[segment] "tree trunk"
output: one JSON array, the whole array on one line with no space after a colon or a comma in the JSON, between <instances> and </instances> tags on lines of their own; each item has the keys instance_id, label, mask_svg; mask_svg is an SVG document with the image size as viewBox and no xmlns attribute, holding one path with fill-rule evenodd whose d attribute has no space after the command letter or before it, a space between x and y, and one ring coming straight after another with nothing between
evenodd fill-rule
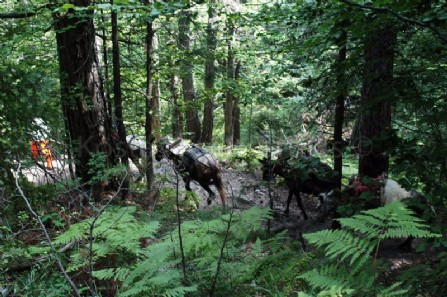
<instances>
[{"instance_id":1,"label":"tree trunk","mask_svg":"<svg viewBox=\"0 0 447 297\"><path fill-rule=\"evenodd\" d=\"M151 106L152 112L152 128L154 141L160 138L161 121L160 120L160 82L158 78L157 79L153 79L152 88ZM158 59L158 38L155 33L153 39L152 51L153 69L157 69Z\"/></svg>"},{"instance_id":2,"label":"tree trunk","mask_svg":"<svg viewBox=\"0 0 447 297\"><path fill-rule=\"evenodd\" d=\"M178 22L179 31L178 42L180 51L183 52L185 57L182 62L181 73L183 97L185 106L186 129L189 134L187 137L196 143L200 141L201 133L201 129L200 122L197 110L198 109L195 91L193 73L193 67L190 55L190 27L191 19L190 21L191 13L187 10L180 12Z\"/></svg>"},{"instance_id":3,"label":"tree trunk","mask_svg":"<svg viewBox=\"0 0 447 297\"><path fill-rule=\"evenodd\" d=\"M364 81L362 91L362 102L359 126L360 135L359 168L359 176L365 176L376 177L388 171L389 161L388 157L384 152L386 148L383 141L379 138L386 136L390 131L391 125L390 100L393 95L393 88L392 83L393 75L394 47L396 43L396 33L389 25L375 32L370 36L365 45L365 60Z\"/></svg>"},{"instance_id":4,"label":"tree trunk","mask_svg":"<svg viewBox=\"0 0 447 297\"><path fill-rule=\"evenodd\" d=\"M346 51L347 33L344 29L337 41L338 51L338 56L336 62L337 86L340 88L337 90L336 103L334 125L334 130L333 139L334 137L333 154L334 170L336 174L333 178L335 199L337 202L341 201L341 193L343 170L343 146L342 131L344 121L345 99L347 93L345 71ZM337 229L341 228L340 223L336 220L332 220L332 228ZM339 216L337 209L334 209L332 214L334 219L338 218Z\"/></svg>"},{"instance_id":5,"label":"tree trunk","mask_svg":"<svg viewBox=\"0 0 447 297\"><path fill-rule=\"evenodd\" d=\"M55 21L57 46L60 68L61 95L63 111L68 125L70 137L73 143L79 145L75 150L75 159L77 160L76 173L84 182L89 182L95 174L90 171L89 161L94 153L103 152L106 156L106 167L113 162L113 151L108 144L111 137L111 128L107 123L108 116L107 111L107 103L105 99L95 44L95 31L92 16L93 10L84 10L80 15L71 9L64 13L54 13ZM90 6L90 1L75 0L69 2L79 7L86 7ZM102 190L103 184L95 184L94 191L95 195ZM96 195L95 199L101 198Z\"/></svg>"},{"instance_id":6,"label":"tree trunk","mask_svg":"<svg viewBox=\"0 0 447 297\"><path fill-rule=\"evenodd\" d=\"M172 136L175 138L181 138L182 136L182 131L183 127L182 123L183 121L181 109L179 99L179 91L177 86L178 84L178 79L173 72L170 76L169 83L169 91L171 95L173 108L172 115Z\"/></svg>"},{"instance_id":7,"label":"tree trunk","mask_svg":"<svg viewBox=\"0 0 447 297\"><path fill-rule=\"evenodd\" d=\"M213 98L215 94L214 86L215 82L215 52L217 45L217 40L216 36L217 32L216 23L216 8L215 10L216 0L209 0L208 11L207 38L207 51L205 65L205 72L204 87L205 99L203 120L202 143L212 143L213 129L214 120L213 115L214 102Z\"/></svg>"},{"instance_id":8,"label":"tree trunk","mask_svg":"<svg viewBox=\"0 0 447 297\"><path fill-rule=\"evenodd\" d=\"M228 29L227 52L227 59L226 63L227 69L227 84L226 99L224 105L224 118L225 122L224 137L224 143L227 148L231 148L233 145L234 126L233 115L234 97L233 93L235 68L234 61L234 53L232 43L234 36L234 25L230 19L228 22Z\"/></svg>"},{"instance_id":9,"label":"tree trunk","mask_svg":"<svg viewBox=\"0 0 447 297\"><path fill-rule=\"evenodd\" d=\"M112 43L113 77L113 83L114 103L116 123L118 132L118 156L121 162L127 169L129 172L129 155L130 149L127 143L126 138L126 130L124 124L123 117L122 100L121 79L120 54L118 38L118 22L117 13L113 10L111 14L112 30ZM126 199L128 195L129 184L129 180L127 177L122 184L122 199Z\"/></svg>"},{"instance_id":10,"label":"tree trunk","mask_svg":"<svg viewBox=\"0 0 447 297\"><path fill-rule=\"evenodd\" d=\"M153 184L154 178L154 172L152 154L152 145L153 141L152 128L152 105L151 107L152 100L151 96L152 94L153 72L152 50L154 34L153 26L152 22L147 22L146 27L146 91L146 95L145 114L146 118L145 125L146 147L146 169L147 187L148 191L152 191ZM149 1L146 2L149 4Z\"/></svg>"},{"instance_id":11,"label":"tree trunk","mask_svg":"<svg viewBox=\"0 0 447 297\"><path fill-rule=\"evenodd\" d=\"M239 92L236 92L238 93L234 96L233 113L233 144L236 145L240 145L240 99ZM240 77L241 66L241 62L237 60L234 77L235 83L237 86L237 82Z\"/></svg>"},{"instance_id":12,"label":"tree trunk","mask_svg":"<svg viewBox=\"0 0 447 297\"><path fill-rule=\"evenodd\" d=\"M341 189L342 170L343 160L343 145L342 132L344 120L345 98L347 93L344 66L346 58L347 31L343 30L337 42L338 48L338 55L336 63L337 85L339 88L337 91L334 127L334 136L333 134L334 141L333 150L334 170L337 174L334 178L334 187L337 193L339 193Z\"/></svg>"},{"instance_id":13,"label":"tree trunk","mask_svg":"<svg viewBox=\"0 0 447 297\"><path fill-rule=\"evenodd\" d=\"M103 62L102 64L104 80L107 82L110 81L109 69L108 52L108 43L106 26L102 26L102 56ZM110 92L105 87L104 91L107 104L108 123L106 124L110 127L113 127L113 107L112 109L113 102L110 95ZM101 19L104 24L106 23L106 17L102 9L101 11ZM112 136L111 141L113 147L114 145L114 140ZM113 160L116 162L119 160ZM113 128L112 131L113 133Z\"/></svg>"}]
</instances>

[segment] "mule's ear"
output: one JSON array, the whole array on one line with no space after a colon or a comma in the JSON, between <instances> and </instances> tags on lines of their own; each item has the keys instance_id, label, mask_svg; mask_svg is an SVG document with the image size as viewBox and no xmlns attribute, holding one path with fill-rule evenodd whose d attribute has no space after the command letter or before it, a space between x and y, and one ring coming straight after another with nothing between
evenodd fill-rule
<instances>
[{"instance_id":1,"label":"mule's ear","mask_svg":"<svg viewBox=\"0 0 447 297\"><path fill-rule=\"evenodd\" d=\"M182 140L180 137L179 139L178 139L169 145L168 146L167 148L170 149L174 147L179 144Z\"/></svg>"}]
</instances>

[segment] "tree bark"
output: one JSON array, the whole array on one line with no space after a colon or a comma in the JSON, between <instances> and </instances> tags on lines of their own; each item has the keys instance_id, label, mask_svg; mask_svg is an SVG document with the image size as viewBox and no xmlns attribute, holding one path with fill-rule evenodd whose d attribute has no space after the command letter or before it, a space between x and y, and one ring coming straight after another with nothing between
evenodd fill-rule
<instances>
[{"instance_id":1,"label":"tree bark","mask_svg":"<svg viewBox=\"0 0 447 297\"><path fill-rule=\"evenodd\" d=\"M385 26L372 34L365 43L365 60L364 81L362 91L362 103L360 117L360 125L359 176L365 176L376 177L388 171L389 159L385 152L386 147L384 143L381 139L390 132L391 126L390 100L393 95L393 77L394 47L396 43L396 33L391 26Z\"/></svg>"},{"instance_id":2,"label":"tree bark","mask_svg":"<svg viewBox=\"0 0 447 297\"><path fill-rule=\"evenodd\" d=\"M57 46L60 69L61 96L64 115L67 121L70 137L73 143L79 145L75 148L76 170L77 175L85 182L89 182L94 174L88 164L93 154L99 152L106 153L106 166L113 163L113 151L108 142L111 137L111 128L107 123L108 116L107 111L107 103L105 99L95 44L95 32L92 15L93 11L89 10L83 11L81 15L70 9L66 13L54 13L56 32ZM73 0L69 2L79 7L89 7L90 1L86 0ZM96 194L102 190L103 185L95 184L94 189Z\"/></svg>"},{"instance_id":3,"label":"tree bark","mask_svg":"<svg viewBox=\"0 0 447 297\"><path fill-rule=\"evenodd\" d=\"M179 15L178 23L179 31L178 42L180 50L186 58L182 60L181 74L183 98L184 99L185 109L186 129L189 134L188 138L195 142L199 142L201 137L201 127L197 109L198 111L197 101L195 92L193 72L193 67L189 53L190 53L190 27L191 19L190 21L191 13L187 10L183 10Z\"/></svg>"},{"instance_id":4,"label":"tree bark","mask_svg":"<svg viewBox=\"0 0 447 297\"><path fill-rule=\"evenodd\" d=\"M213 112L214 104L213 100L215 93L214 89L215 79L215 52L217 45L217 41L216 14L216 10L215 6L217 2L216 0L209 0L208 11L207 38L207 51L205 65L205 73L204 86L205 98L203 120L202 143L212 143L214 121Z\"/></svg>"}]
</instances>

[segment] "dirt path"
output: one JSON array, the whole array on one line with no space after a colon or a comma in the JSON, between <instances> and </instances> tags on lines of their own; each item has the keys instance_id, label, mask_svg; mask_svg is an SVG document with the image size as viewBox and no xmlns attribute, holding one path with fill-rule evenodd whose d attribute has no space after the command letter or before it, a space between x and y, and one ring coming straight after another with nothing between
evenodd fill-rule
<instances>
[{"instance_id":1,"label":"dirt path","mask_svg":"<svg viewBox=\"0 0 447 297\"><path fill-rule=\"evenodd\" d=\"M316 197L309 197L304 194L302 198L305 209L309 216L309 220L303 220L301 212L298 208L295 197L291 202L289 215L285 217L284 212L288 195L288 189L284 184L276 185L272 181L271 190L271 194L269 194L268 184L262 181L261 172L256 172L248 173L238 172L230 168L223 167L222 174L228 197L228 207L240 210L248 209L253 206L265 207L269 207L270 203L270 195L273 200L273 208L275 220L272 221L272 230L277 232L288 229L291 237L296 238L300 237L302 233L307 233L316 231L330 227L330 221L320 222L317 219L319 213L316 209L317 201ZM175 187L175 175L172 167L166 159L155 163L155 173L161 175L163 180L170 181L163 186ZM207 205L206 200L208 194L197 182L191 182L191 188L200 198L200 202L199 209L203 210L221 203L218 194L210 206ZM184 189L184 184L182 180L180 183L180 189ZM217 194L213 186L210 187Z\"/></svg>"}]
</instances>

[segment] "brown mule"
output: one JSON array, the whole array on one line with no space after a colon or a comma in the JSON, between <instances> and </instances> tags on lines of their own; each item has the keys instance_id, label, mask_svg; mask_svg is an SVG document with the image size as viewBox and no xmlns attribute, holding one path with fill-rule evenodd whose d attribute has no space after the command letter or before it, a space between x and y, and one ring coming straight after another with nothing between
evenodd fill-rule
<instances>
[{"instance_id":1,"label":"brown mule","mask_svg":"<svg viewBox=\"0 0 447 297\"><path fill-rule=\"evenodd\" d=\"M185 183L186 190L191 191L190 185L190 181L193 180L199 183L209 194L207 201L209 206L211 203L211 197L215 197L215 193L210 189L209 185L214 185L219 193L223 207L226 207L226 193L223 187L222 175L221 174L222 169L220 164L212 155L201 148L194 146L190 146L185 144L181 144L182 140L179 139L171 143L166 139L162 139L157 145L157 151L154 158L159 161L165 157L173 161L175 170L181 175Z\"/></svg>"}]
</instances>

